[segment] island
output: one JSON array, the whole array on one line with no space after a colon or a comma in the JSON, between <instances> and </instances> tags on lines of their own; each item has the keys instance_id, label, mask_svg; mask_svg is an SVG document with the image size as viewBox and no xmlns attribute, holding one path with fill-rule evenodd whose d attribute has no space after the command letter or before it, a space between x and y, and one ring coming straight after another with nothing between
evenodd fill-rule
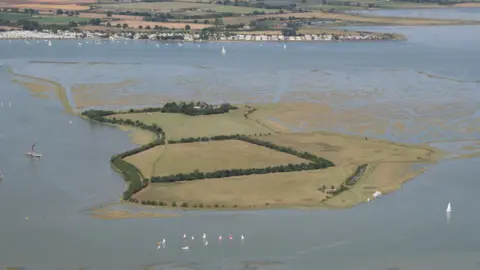
<instances>
[{"instance_id":1,"label":"island","mask_svg":"<svg viewBox=\"0 0 480 270\"><path fill-rule=\"evenodd\" d=\"M102 110L87 110L82 113L83 117L90 120L92 124L105 123L132 130L139 147L114 155L111 159L112 167L123 175L128 184L123 196L123 201L161 207L189 209L231 209L292 208L317 207L340 208L349 207L371 200L375 192L383 194L396 190L406 181L418 175L423 170L414 170L411 164L427 164L436 162L442 154L439 150L423 145L407 145L371 138L324 132L288 132L279 125L272 122L267 116L272 110L271 105L253 104L208 104L204 102L168 102L164 106L120 111Z\"/></svg>"}]
</instances>

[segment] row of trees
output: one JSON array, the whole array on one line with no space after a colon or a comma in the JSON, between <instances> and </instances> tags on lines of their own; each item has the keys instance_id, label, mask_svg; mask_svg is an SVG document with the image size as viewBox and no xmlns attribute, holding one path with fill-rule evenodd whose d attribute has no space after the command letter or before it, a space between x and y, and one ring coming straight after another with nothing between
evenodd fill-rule
<instances>
[{"instance_id":1,"label":"row of trees","mask_svg":"<svg viewBox=\"0 0 480 270\"><path fill-rule=\"evenodd\" d=\"M172 113L181 113L192 116L218 114L227 113L231 110L239 109L237 107L228 103L224 103L220 105L214 105L208 104L204 102L178 102L180 103L172 102L167 102L164 106L160 107L151 107L139 109L131 109L124 113L149 113L153 112ZM92 110L84 112L88 114L93 114L92 117L101 117L100 113L107 113L107 115L111 115L111 111L103 111ZM151 126L145 125L145 127L140 127L148 129ZM112 114L117 114L120 112L115 112ZM97 121L103 121L102 119ZM109 118L108 121L112 121ZM128 121L127 119L122 121Z\"/></svg>"},{"instance_id":2,"label":"row of trees","mask_svg":"<svg viewBox=\"0 0 480 270\"><path fill-rule=\"evenodd\" d=\"M326 168L323 164L315 163L302 163L298 164L289 164L285 165L271 166L264 168L235 169L230 169L220 170L212 172L208 172L204 173L197 170L191 173L182 173L173 175L165 176L154 176L149 180L153 183L164 183L169 182L188 181L205 179L222 178L237 176L260 174L278 173L285 172L290 172L310 170L314 170Z\"/></svg>"}]
</instances>

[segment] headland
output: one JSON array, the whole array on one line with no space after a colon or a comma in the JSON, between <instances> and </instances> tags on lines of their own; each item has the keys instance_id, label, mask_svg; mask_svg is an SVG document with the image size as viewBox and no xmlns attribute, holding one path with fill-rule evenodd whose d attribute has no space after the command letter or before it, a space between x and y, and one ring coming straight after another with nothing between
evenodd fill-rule
<instances>
[{"instance_id":1,"label":"headland","mask_svg":"<svg viewBox=\"0 0 480 270\"><path fill-rule=\"evenodd\" d=\"M170 208L193 209L252 209L275 208L343 208L369 201L375 192L387 193L396 190L405 182L421 173L423 169L413 169L412 165L434 163L441 158L442 152L426 145L407 145L371 138L324 132L286 132L287 128L269 121L269 112L260 105L252 104L233 105L229 104L212 105L201 102L170 102L161 107L117 111L87 110L81 114L89 120L145 130L156 135L153 140L143 139L139 147L113 156L111 160L113 167L122 174L129 185L123 196L123 201Z\"/></svg>"}]
</instances>

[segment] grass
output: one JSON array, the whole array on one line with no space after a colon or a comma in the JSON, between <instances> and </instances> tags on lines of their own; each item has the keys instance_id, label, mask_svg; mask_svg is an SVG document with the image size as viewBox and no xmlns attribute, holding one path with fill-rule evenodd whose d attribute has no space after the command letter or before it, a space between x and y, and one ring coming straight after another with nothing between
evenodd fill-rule
<instances>
[{"instance_id":1,"label":"grass","mask_svg":"<svg viewBox=\"0 0 480 270\"><path fill-rule=\"evenodd\" d=\"M215 141L192 143L176 144L172 144L165 146L158 146L132 156L126 158L125 160L137 166L145 177L170 175L180 173L188 173L198 170L202 172L211 172L225 169L242 168L240 169L257 168L261 168L292 163L296 164L308 161L302 159L295 156L273 150L260 146L237 140L227 140L225 141ZM159 155L162 158L157 162Z\"/></svg>"},{"instance_id":2,"label":"grass","mask_svg":"<svg viewBox=\"0 0 480 270\"><path fill-rule=\"evenodd\" d=\"M164 129L167 135L167 139L179 139L189 137L209 137L217 135L227 135L240 134L251 135L257 133L268 133L272 131L255 122L245 118L243 114L247 112L247 108L241 107L239 109L230 111L229 113L223 114L199 116L190 116L182 114L176 114L156 112L149 115L139 113L114 115L109 117L128 119L135 121L138 120L146 124L156 124Z\"/></svg>"},{"instance_id":3,"label":"grass","mask_svg":"<svg viewBox=\"0 0 480 270\"><path fill-rule=\"evenodd\" d=\"M12 21L25 20L34 21L39 23L40 24L67 24L71 21L78 22L84 21L88 21L90 19L78 17L58 16L46 16L32 15L21 13L0 12L0 19Z\"/></svg>"},{"instance_id":4,"label":"grass","mask_svg":"<svg viewBox=\"0 0 480 270\"><path fill-rule=\"evenodd\" d=\"M59 9L68 10L79 11L83 10L87 10L90 8L86 5L79 5L68 3L45 4L38 3L31 3L27 4L17 4L9 5L9 7L19 8L24 9L29 8L37 10L55 10Z\"/></svg>"},{"instance_id":5,"label":"grass","mask_svg":"<svg viewBox=\"0 0 480 270\"><path fill-rule=\"evenodd\" d=\"M279 208L300 207L317 207L322 205L322 200L326 198L326 194L318 190L323 185L329 186L333 185L338 186L342 179L348 177L348 173L341 168L334 167L321 170L246 176L241 176L217 179L209 179L198 181L171 183L167 184L159 183L151 184L145 189L133 196L139 200L151 200L162 201L170 205L175 202L179 205L185 201L190 207L201 204L209 208L214 208L215 205L241 209L258 208L273 207Z\"/></svg>"},{"instance_id":6,"label":"grass","mask_svg":"<svg viewBox=\"0 0 480 270\"><path fill-rule=\"evenodd\" d=\"M323 132L315 132L311 133L299 133L265 136L261 137L262 140L269 141L275 144L286 146L302 151L307 151L330 160L336 164L341 166L350 165L359 165L365 163L392 162L415 162L419 161L423 162L432 159L436 159L433 149L420 146L404 145L372 138L365 139L365 137L349 136Z\"/></svg>"}]
</instances>

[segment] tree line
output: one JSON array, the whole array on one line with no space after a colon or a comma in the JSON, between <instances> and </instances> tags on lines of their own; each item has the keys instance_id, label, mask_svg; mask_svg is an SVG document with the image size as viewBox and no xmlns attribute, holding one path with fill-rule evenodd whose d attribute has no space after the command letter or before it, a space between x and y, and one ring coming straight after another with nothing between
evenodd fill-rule
<instances>
[{"instance_id":1,"label":"tree line","mask_svg":"<svg viewBox=\"0 0 480 270\"><path fill-rule=\"evenodd\" d=\"M191 173L181 173L173 175L163 176L154 176L149 180L153 183L164 183L169 182L188 181L205 179L222 178L237 176L260 174L278 173L285 172L290 172L322 169L328 167L323 164L317 163L311 163L289 164L285 165L271 166L264 168L235 169L230 169L220 170L212 172L201 172L197 170Z\"/></svg>"},{"instance_id":2,"label":"tree line","mask_svg":"<svg viewBox=\"0 0 480 270\"><path fill-rule=\"evenodd\" d=\"M118 119L114 117L110 118L106 117L118 113L114 111L98 110L89 110L82 112L82 115L93 121L121 125L127 125L147 130L152 132L158 137L154 141L136 148L111 156L111 166L118 171L124 176L124 180L129 184L126 190L123 194L123 200L131 200L133 195L147 186L149 180L144 178L140 170L132 164L122 159L124 158L139 153L159 145L163 145L165 142L165 134L162 128L155 125L147 125L139 121L133 121L129 119Z\"/></svg>"}]
</instances>

